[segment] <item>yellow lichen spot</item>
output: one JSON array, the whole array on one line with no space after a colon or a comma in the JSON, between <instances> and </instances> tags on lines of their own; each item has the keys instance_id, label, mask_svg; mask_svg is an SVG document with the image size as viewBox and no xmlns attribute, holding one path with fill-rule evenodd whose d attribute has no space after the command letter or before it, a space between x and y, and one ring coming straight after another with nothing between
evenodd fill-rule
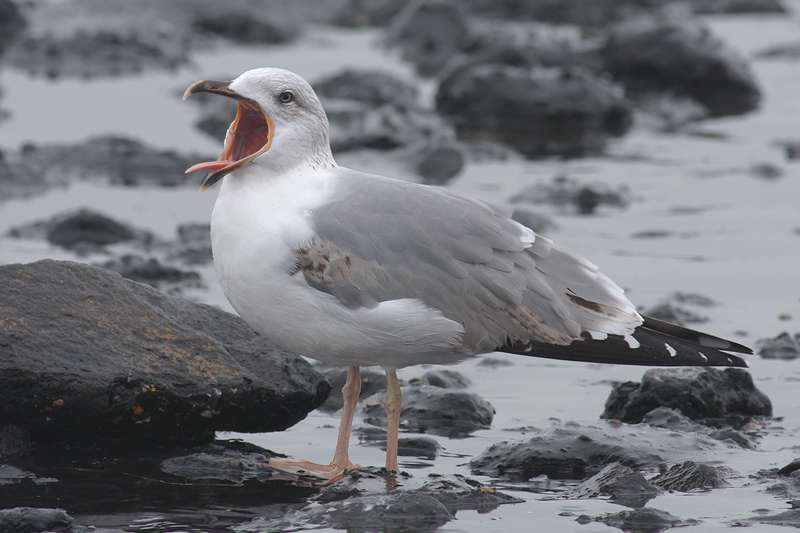
<instances>
[{"instance_id":1,"label":"yellow lichen spot","mask_svg":"<svg viewBox=\"0 0 800 533\"><path fill-rule=\"evenodd\" d=\"M201 417L209 419L212 418L213 414L211 410L207 409L199 413Z\"/></svg>"},{"instance_id":2,"label":"yellow lichen spot","mask_svg":"<svg viewBox=\"0 0 800 533\"><path fill-rule=\"evenodd\" d=\"M144 411L143 407L139 406L136 406L133 410L133 414L135 415L139 415L143 413Z\"/></svg>"}]
</instances>

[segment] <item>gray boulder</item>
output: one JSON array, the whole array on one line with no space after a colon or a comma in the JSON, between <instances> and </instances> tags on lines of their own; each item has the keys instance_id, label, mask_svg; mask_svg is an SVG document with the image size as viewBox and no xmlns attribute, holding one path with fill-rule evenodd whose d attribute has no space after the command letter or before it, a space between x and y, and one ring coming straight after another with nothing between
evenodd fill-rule
<instances>
[{"instance_id":1,"label":"gray boulder","mask_svg":"<svg viewBox=\"0 0 800 533\"><path fill-rule=\"evenodd\" d=\"M33 438L72 435L187 437L221 430L249 432L278 431L295 424L325 400L331 386L305 361L268 343L237 317L213 307L163 295L148 286L122 279L117 273L79 263L47 260L29 264L0 266L0 284L4 292L0 305L0 425L13 424L30 432Z\"/></svg>"},{"instance_id":2,"label":"gray boulder","mask_svg":"<svg viewBox=\"0 0 800 533\"><path fill-rule=\"evenodd\" d=\"M549 69L523 68L501 64L480 64L452 70L441 82L436 97L436 109L450 120L460 138L472 140L488 140L508 144L524 155L531 158L557 155L569 158L602 153L609 138L624 135L632 124L631 111L618 88L601 78L583 69Z\"/></svg>"}]
</instances>

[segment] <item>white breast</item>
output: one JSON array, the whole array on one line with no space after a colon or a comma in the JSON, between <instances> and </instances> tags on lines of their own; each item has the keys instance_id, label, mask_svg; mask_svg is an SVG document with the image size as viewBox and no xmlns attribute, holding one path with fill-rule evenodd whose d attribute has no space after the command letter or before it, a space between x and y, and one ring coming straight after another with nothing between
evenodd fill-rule
<instances>
[{"instance_id":1,"label":"white breast","mask_svg":"<svg viewBox=\"0 0 800 533\"><path fill-rule=\"evenodd\" d=\"M224 179L212 216L211 226L212 248L218 277L227 298L243 319L258 332L280 346L303 355L335 364L399 368L413 364L454 362L469 355L453 352L464 331L461 325L448 319L439 311L427 307L419 300L403 299L384 302L372 309L347 309L337 298L309 286L302 274L291 275L296 262L294 250L309 242L315 231L310 222L310 210L324 203L336 185L335 171L293 172L291 176L268 179L255 174L258 167L249 167L231 174Z\"/></svg>"}]
</instances>

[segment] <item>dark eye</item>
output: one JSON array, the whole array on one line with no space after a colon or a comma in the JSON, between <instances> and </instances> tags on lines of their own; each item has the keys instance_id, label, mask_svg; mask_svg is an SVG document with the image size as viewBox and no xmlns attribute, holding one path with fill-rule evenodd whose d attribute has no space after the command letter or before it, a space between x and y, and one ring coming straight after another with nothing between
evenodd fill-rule
<instances>
[{"instance_id":1,"label":"dark eye","mask_svg":"<svg viewBox=\"0 0 800 533\"><path fill-rule=\"evenodd\" d=\"M291 103L294 99L295 98L294 94L290 91L283 91L279 96L280 102L286 104Z\"/></svg>"}]
</instances>

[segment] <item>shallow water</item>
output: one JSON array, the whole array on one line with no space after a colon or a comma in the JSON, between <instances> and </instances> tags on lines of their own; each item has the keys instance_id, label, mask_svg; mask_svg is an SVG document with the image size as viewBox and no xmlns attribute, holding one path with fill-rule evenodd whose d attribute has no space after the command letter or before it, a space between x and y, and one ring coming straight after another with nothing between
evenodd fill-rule
<instances>
[{"instance_id":1,"label":"shallow water","mask_svg":"<svg viewBox=\"0 0 800 533\"><path fill-rule=\"evenodd\" d=\"M629 186L637 199L626 211L606 210L592 217L554 214L559 229L548 235L591 259L627 290L632 301L647 308L676 291L701 293L720 304L700 311L710 319L701 329L751 345L757 339L800 330L800 206L800 162L789 162L772 140L800 137L800 62L761 59L752 64L765 93L761 110L746 116L705 122L697 127L697 135L659 133L641 126L611 146L607 157L565 161L554 160L471 163L449 187L500 202L528 184L559 174ZM13 112L13 118L0 125L0 148L15 149L23 142L72 141L111 131L141 138L153 146L216 153L220 146L192 128L196 108L180 102L179 93L195 79L237 74L252 67L269 65L289 68L312 80L346 66L381 67L410 76L412 69L376 45L377 32L313 28L298 44L268 48L236 47L196 55L192 66L173 72L93 82L36 80L7 68L0 72L0 85L7 90L0 104ZM492 427L464 439L435 438L445 449L434 461L401 459L401 467L419 477L433 472L470 474L466 463L494 442L526 439L523 428L547 428L559 420L595 425L614 381L639 380L645 369L541 360L498 354L511 365L486 367L472 359L454 368L473 380L472 390L493 404L497 412ZM755 451L718 446L700 459L736 470L729 488L704 492L664 494L647 505L701 523L686 530L719 531L766 509L772 513L790 508L786 502L764 491L766 485L748 477L761 469L783 466L797 457L800 432L799 363L750 358L756 385L772 399L776 420L765 425ZM194 186L174 189L121 188L81 183L40 196L0 202L0 236L8 229L76 207L90 207L166 238L172 238L178 223L208 221L216 191L198 194ZM602 500L550 500L547 485L534 482L503 487L526 503L503 506L489 513L462 512L441 531L508 531L530 529L591 532L617 530L599 523L580 525L574 521L579 514L599 515L624 509ZM271 449L322 462L329 461L336 438L337 417L318 412L283 433L251 435L227 434ZM705 19L719 36L748 56L765 46L800 40L796 17L738 16ZM118 526L137 531L203 530L203 507L192 509L159 509L120 516ZM74 255L44 243L0 238L0 263L27 262L46 257L75 260ZM229 309L209 267L199 268L207 288L190 291L187 296ZM401 172L377 157L350 155L340 158L340 164L391 175ZM383 450L356 439L352 451L353 460L370 466L383 464ZM769 162L785 171L782 177L770 180L752 176L752 166ZM635 238L635 234L651 229L667 233L659 238ZM409 368L399 374L406 379L423 374L425 368ZM92 524L92 515L75 515L81 524ZM698 453L687 451L687 459L698 459ZM99 255L84 259L90 261L105 259ZM759 531L779 529L761 525ZM427 95L431 86L420 82Z\"/></svg>"}]
</instances>

